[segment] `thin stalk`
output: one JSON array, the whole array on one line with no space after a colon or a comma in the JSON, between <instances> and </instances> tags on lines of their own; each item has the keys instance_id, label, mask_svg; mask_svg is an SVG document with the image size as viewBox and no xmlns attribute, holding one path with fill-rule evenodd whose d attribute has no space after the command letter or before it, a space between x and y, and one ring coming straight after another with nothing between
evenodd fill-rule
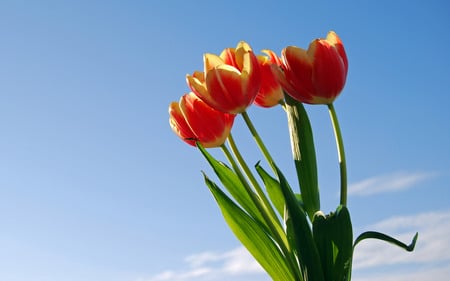
<instances>
[{"instance_id":1,"label":"thin stalk","mask_svg":"<svg viewBox=\"0 0 450 281\"><path fill-rule=\"evenodd\" d=\"M259 148L268 162L275 174L277 173L275 165L274 166L275 163L269 152L264 144L262 140L249 117L248 113L245 111L241 114L246 124L249 129Z\"/></svg>"},{"instance_id":2,"label":"thin stalk","mask_svg":"<svg viewBox=\"0 0 450 281\"><path fill-rule=\"evenodd\" d=\"M267 225L275 236L274 238L278 243L279 247L286 257L289 266L295 276L300 276L299 268L294 254L291 250L285 233L272 207L268 202L266 197L259 186L255 178L256 185L261 192L261 194L256 194L251 188L232 155L224 143L221 147L227 159L230 163L243 184L247 192L263 217ZM251 175L251 173L236 146L231 133L228 137L228 141L233 152L243 170L247 170ZM246 175L250 178L255 176ZM278 223L274 224L274 219Z\"/></svg>"},{"instance_id":3,"label":"thin stalk","mask_svg":"<svg viewBox=\"0 0 450 281\"><path fill-rule=\"evenodd\" d=\"M328 107L330 116L334 131L336 141L340 171L340 185L341 183L340 191L340 205L347 205L347 175L346 160L345 156L343 140L342 135L337 116L335 109L332 103L328 105Z\"/></svg>"},{"instance_id":4,"label":"thin stalk","mask_svg":"<svg viewBox=\"0 0 450 281\"><path fill-rule=\"evenodd\" d=\"M264 192L243 158L242 155L237 147L231 132L228 137L228 142L234 155L243 171L250 181L259 197L266 208L269 212L271 217L276 221L278 225L282 228L281 223L278 218L273 208Z\"/></svg>"},{"instance_id":5,"label":"thin stalk","mask_svg":"<svg viewBox=\"0 0 450 281\"><path fill-rule=\"evenodd\" d=\"M243 174L241 170L232 155L232 154L225 144L223 144L220 146L226 157L228 161L239 178L244 186L247 192L250 196L252 200L258 208L261 211L260 207L261 205L259 199L254 192L248 182L246 178ZM266 212L261 212L263 214Z\"/></svg>"}]
</instances>

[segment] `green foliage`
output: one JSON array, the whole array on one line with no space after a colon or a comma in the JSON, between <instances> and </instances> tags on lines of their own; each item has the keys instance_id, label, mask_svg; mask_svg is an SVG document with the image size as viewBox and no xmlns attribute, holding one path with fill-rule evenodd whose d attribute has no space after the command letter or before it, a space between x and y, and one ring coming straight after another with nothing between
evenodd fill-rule
<instances>
[{"instance_id":1,"label":"green foliage","mask_svg":"<svg viewBox=\"0 0 450 281\"><path fill-rule=\"evenodd\" d=\"M320 201L317 168L316 157L313 136L311 125L306 111L303 104L293 99L289 95L285 95L287 116L293 157L297 173L300 189L305 210L311 220L316 212L320 210Z\"/></svg>"},{"instance_id":2,"label":"green foliage","mask_svg":"<svg viewBox=\"0 0 450 281\"><path fill-rule=\"evenodd\" d=\"M255 166L258 173L262 179L266 188L268 194L271 201L275 207L280 216L282 217L284 216L285 202L283 194L280 187L280 183L275 179L268 174L259 164Z\"/></svg>"},{"instance_id":3,"label":"green foliage","mask_svg":"<svg viewBox=\"0 0 450 281\"><path fill-rule=\"evenodd\" d=\"M352 226L348 209L344 206L340 205L335 212L325 216L322 212L317 212L314 218L313 225L313 232L315 243L319 252L324 274L326 280L345 281L350 274L353 249L352 230Z\"/></svg>"},{"instance_id":4,"label":"green foliage","mask_svg":"<svg viewBox=\"0 0 450 281\"><path fill-rule=\"evenodd\" d=\"M283 255L278 246L270 236L266 232L262 226L238 206L215 184L205 176L205 181L221 210L225 220L235 235L267 272L275 281L285 281L296 280L288 267L285 256Z\"/></svg>"},{"instance_id":5,"label":"green foliage","mask_svg":"<svg viewBox=\"0 0 450 281\"><path fill-rule=\"evenodd\" d=\"M375 239L390 243L395 245L411 253L414 249L418 238L418 233L416 233L412 240L412 242L408 245L407 245L400 241L392 237L382 233L374 231L368 231L363 233L358 236L354 243L354 247L362 241L366 239Z\"/></svg>"},{"instance_id":6,"label":"green foliage","mask_svg":"<svg viewBox=\"0 0 450 281\"><path fill-rule=\"evenodd\" d=\"M199 144L196 144L208 162L223 185L240 206L253 217L258 221L264 224L264 220L262 216L257 207L251 198L252 194L249 194L244 186L244 184L236 173L226 165L223 163L218 161L213 157Z\"/></svg>"},{"instance_id":7,"label":"green foliage","mask_svg":"<svg viewBox=\"0 0 450 281\"><path fill-rule=\"evenodd\" d=\"M285 217L287 229L288 240L293 247L297 255L302 274L305 280L325 281L320 260L319 254L315 245L307 215L299 203L297 198L293 192L289 187L286 180L281 171L277 169L278 176L280 181L280 186L285 199L287 212Z\"/></svg>"},{"instance_id":8,"label":"green foliage","mask_svg":"<svg viewBox=\"0 0 450 281\"><path fill-rule=\"evenodd\" d=\"M268 160L275 174L274 178L257 162L255 168L266 189L261 189L258 182L242 158L238 156L239 166L224 145L222 148L231 164L232 168L214 158L197 142L197 146L212 168L225 189L227 194L204 174L205 182L215 199L227 224L235 235L272 278L277 281L351 281L353 253L356 245L367 239L376 239L391 243L408 251L413 251L418 235L415 235L409 246L385 234L373 231L363 232L354 242L350 214L345 204L339 205L335 212L325 215L320 210L319 190L317 176L317 167L311 126L306 112L302 104L287 97L286 109L288 117L294 160L301 193L295 193L282 173L273 162ZM341 185L341 192L346 198L346 185ZM240 167L244 167L245 175L241 172Z\"/></svg>"}]
</instances>

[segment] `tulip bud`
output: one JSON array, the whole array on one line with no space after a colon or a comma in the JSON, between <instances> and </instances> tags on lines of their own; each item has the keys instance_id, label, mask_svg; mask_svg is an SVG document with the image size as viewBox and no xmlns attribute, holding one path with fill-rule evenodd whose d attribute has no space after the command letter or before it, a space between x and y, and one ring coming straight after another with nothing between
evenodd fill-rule
<instances>
[{"instance_id":1,"label":"tulip bud","mask_svg":"<svg viewBox=\"0 0 450 281\"><path fill-rule=\"evenodd\" d=\"M241 41L235 49L231 48L225 49L220 56L209 54L204 54L204 73L195 72L193 75L186 75L187 83L194 93L210 106L225 113L236 114L244 112L248 106L252 104L257 94L260 87L261 79L258 61L248 43Z\"/></svg>"},{"instance_id":2,"label":"tulip bud","mask_svg":"<svg viewBox=\"0 0 450 281\"><path fill-rule=\"evenodd\" d=\"M332 103L342 90L345 84L348 70L348 62L344 47L338 35L332 31L327 34L326 39L316 39L311 42L307 50L293 46L286 47L282 52L282 64L276 73L280 83L290 96L299 101L310 104L328 104Z\"/></svg>"},{"instance_id":3,"label":"tulip bud","mask_svg":"<svg viewBox=\"0 0 450 281\"><path fill-rule=\"evenodd\" d=\"M281 62L277 55L271 50L263 50L262 52L266 54L258 56L258 60L260 68L261 76L261 86L257 95L254 102L257 105L263 107L272 107L278 105L284 98L283 88L282 88L272 70L272 65L278 66L281 65Z\"/></svg>"},{"instance_id":4,"label":"tulip bud","mask_svg":"<svg viewBox=\"0 0 450 281\"><path fill-rule=\"evenodd\" d=\"M172 129L182 140L191 145L195 146L197 141L205 148L217 147L222 145L224 143L230 132L234 121L235 115L224 113L216 110L210 107L193 93L189 93L181 97L180 102L172 102L169 107L169 122Z\"/></svg>"}]
</instances>

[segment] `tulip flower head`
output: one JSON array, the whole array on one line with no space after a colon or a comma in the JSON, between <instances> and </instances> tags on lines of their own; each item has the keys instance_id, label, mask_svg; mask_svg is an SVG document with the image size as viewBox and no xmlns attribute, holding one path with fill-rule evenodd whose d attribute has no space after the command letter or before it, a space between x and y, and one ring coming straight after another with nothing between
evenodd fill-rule
<instances>
[{"instance_id":1,"label":"tulip flower head","mask_svg":"<svg viewBox=\"0 0 450 281\"><path fill-rule=\"evenodd\" d=\"M169 107L169 122L172 129L182 140L195 147L197 140L204 148L219 147L224 143L230 132L234 121L235 115L224 113L210 107L193 93L189 93L181 97L180 102L172 102Z\"/></svg>"},{"instance_id":2,"label":"tulip flower head","mask_svg":"<svg viewBox=\"0 0 450 281\"><path fill-rule=\"evenodd\" d=\"M340 39L335 32L330 31L325 39L316 39L311 42L307 50L293 46L286 47L282 52L282 62L281 69L277 69L276 72L280 83L290 96L299 101L310 104L328 104L332 103L342 90L345 84L348 70L348 62L344 47Z\"/></svg>"},{"instance_id":3,"label":"tulip flower head","mask_svg":"<svg viewBox=\"0 0 450 281\"><path fill-rule=\"evenodd\" d=\"M225 49L220 56L209 54L204 54L204 72L195 72L191 75L186 75L187 82L192 91L206 103L217 110L227 113L236 114L244 112L254 101L260 87L261 79L258 61L251 48L247 43L242 41L234 48Z\"/></svg>"},{"instance_id":4,"label":"tulip flower head","mask_svg":"<svg viewBox=\"0 0 450 281\"><path fill-rule=\"evenodd\" d=\"M261 74L261 84L260 89L255 99L254 103L259 106L264 107L272 107L278 105L284 98L283 89L272 71L272 65L279 66L281 65L281 60L273 51L269 50L263 50L264 55L259 55L258 58Z\"/></svg>"}]
</instances>

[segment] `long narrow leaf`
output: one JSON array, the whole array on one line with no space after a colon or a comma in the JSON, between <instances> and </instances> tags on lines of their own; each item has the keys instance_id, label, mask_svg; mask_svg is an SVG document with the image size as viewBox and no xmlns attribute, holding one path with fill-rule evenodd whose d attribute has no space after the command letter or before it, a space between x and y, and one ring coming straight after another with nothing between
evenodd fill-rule
<instances>
[{"instance_id":1,"label":"long narrow leaf","mask_svg":"<svg viewBox=\"0 0 450 281\"><path fill-rule=\"evenodd\" d=\"M390 243L395 245L411 253L414 249L418 238L418 233L416 233L412 240L412 242L408 245L392 237L382 233L373 231L368 231L359 235L357 239L355 240L353 248L354 247L355 248L357 244L366 239L376 239Z\"/></svg>"},{"instance_id":2,"label":"long narrow leaf","mask_svg":"<svg viewBox=\"0 0 450 281\"><path fill-rule=\"evenodd\" d=\"M243 209L260 222L264 222L264 220L241 181L234 171L225 164L216 160L213 156L206 151L200 144L197 145L201 152L208 162L223 185L230 194Z\"/></svg>"},{"instance_id":3,"label":"long narrow leaf","mask_svg":"<svg viewBox=\"0 0 450 281\"><path fill-rule=\"evenodd\" d=\"M221 210L225 220L235 235L272 278L275 281L288 281L295 280L288 267L286 259L283 255L274 241L264 230L264 228L232 201L215 183L208 179L205 174L205 182L212 193Z\"/></svg>"},{"instance_id":4,"label":"long narrow leaf","mask_svg":"<svg viewBox=\"0 0 450 281\"><path fill-rule=\"evenodd\" d=\"M311 220L316 212L320 209L320 204L318 180L316 157L312 130L310 122L306 111L301 103L293 99L289 95L285 95L288 123L293 156L305 210Z\"/></svg>"},{"instance_id":5,"label":"long narrow leaf","mask_svg":"<svg viewBox=\"0 0 450 281\"><path fill-rule=\"evenodd\" d=\"M282 192L285 199L287 212L286 217L286 221L288 238L291 244L296 250L301 268L304 275L304 280L324 281L324 277L320 258L313 238L311 229L305 211L301 208L296 196L289 187L285 178L279 169L277 167L277 172Z\"/></svg>"},{"instance_id":6,"label":"long narrow leaf","mask_svg":"<svg viewBox=\"0 0 450 281\"><path fill-rule=\"evenodd\" d=\"M257 165L255 166L258 173L263 181L270 199L278 213L282 218L284 215L285 201L278 181L272 177L257 163Z\"/></svg>"}]
</instances>

